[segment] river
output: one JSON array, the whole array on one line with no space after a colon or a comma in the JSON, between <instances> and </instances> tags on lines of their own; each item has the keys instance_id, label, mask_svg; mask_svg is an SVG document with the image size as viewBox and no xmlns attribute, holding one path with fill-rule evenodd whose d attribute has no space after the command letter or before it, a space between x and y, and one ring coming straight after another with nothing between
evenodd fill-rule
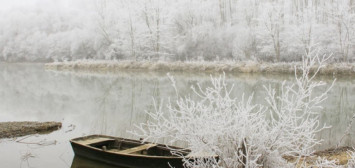
<instances>
[{"instance_id":1,"label":"river","mask_svg":"<svg viewBox=\"0 0 355 168\"><path fill-rule=\"evenodd\" d=\"M160 100L175 96L175 92L165 72L146 72L124 71L113 73L63 72L47 71L43 68L43 64L16 64L0 63L0 121L58 121L63 123L62 129L46 135L36 135L12 139L6 139L0 140L0 165L5 168L22 167L49 167L53 168L74 167L89 161L79 158L73 160L74 156L68 139L80 136L92 134L102 134L132 138L137 138L126 132L135 128L131 126L149 120L144 111L153 109L152 105L153 99ZM337 80L324 103L320 118L322 124L332 125L332 127L319 133L316 137L324 139L324 144L317 146L317 150L333 147L344 133L349 121L353 115L355 107L355 78L343 77ZM233 96L240 97L244 94L249 95L254 94L253 102L265 104L265 94L264 85L274 87L279 91L282 81L294 82L294 77L290 75L267 75L245 74L226 74L227 83L234 86ZM203 86L209 85L210 74L194 73L170 72L177 82L177 86L181 95L191 94L190 86L199 83ZM353 134L344 139L342 145L351 145L355 142ZM320 77L316 79L326 81L328 86L332 83L334 77ZM325 92L326 86L315 90L315 94ZM111 167L106 165L99 166L93 167Z\"/></svg>"}]
</instances>

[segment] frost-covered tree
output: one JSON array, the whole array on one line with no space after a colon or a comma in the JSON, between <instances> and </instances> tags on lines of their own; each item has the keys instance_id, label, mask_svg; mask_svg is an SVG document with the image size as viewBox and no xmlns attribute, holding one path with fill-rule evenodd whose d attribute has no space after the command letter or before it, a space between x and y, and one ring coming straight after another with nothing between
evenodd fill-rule
<instances>
[{"instance_id":1,"label":"frost-covered tree","mask_svg":"<svg viewBox=\"0 0 355 168\"><path fill-rule=\"evenodd\" d=\"M202 0L181 0L177 1L167 0L95 0L91 1L79 0L65 0L61 1L49 0L30 0L25 3L15 0L13 1L0 1L0 59L8 61L38 61L90 59L109 59L150 60L182 61L199 60L213 61L218 60L246 60L277 61L300 61L304 50L313 44L317 44L328 52L334 53L334 60L353 61L355 40L354 0L344 0L340 1L328 0L229 0L208 1Z\"/></svg>"},{"instance_id":2,"label":"frost-covered tree","mask_svg":"<svg viewBox=\"0 0 355 168\"><path fill-rule=\"evenodd\" d=\"M349 57L349 53L354 52L353 46L355 45L355 40L354 42L355 34L355 14L353 10L354 10L355 6L351 6L352 1L350 1L350 5L348 1L341 1L336 3L334 2L330 4L329 4L328 8L329 8L330 6L331 10L328 9L329 13L331 19L336 28L338 45L339 45L339 52L341 55L341 59L344 61L348 61Z\"/></svg>"},{"instance_id":3,"label":"frost-covered tree","mask_svg":"<svg viewBox=\"0 0 355 168\"><path fill-rule=\"evenodd\" d=\"M164 109L163 104L155 105L155 111L147 111L151 119L146 123L139 124L134 134L145 137L145 140L158 141L162 138L168 138L170 143L181 141L187 144L187 149L191 151L191 156L182 156L186 159L185 166L189 167L268 167L292 167L296 165L304 164L301 157L312 155L314 147L323 140L315 138L316 133L328 127L319 124L319 113L320 103L326 99L329 89L320 95L315 95L311 92L316 88L325 85L324 81L316 82L313 79L324 63L329 58L312 51L303 57L303 65L296 68L301 70L295 72L296 84L283 83L279 94L269 86L264 86L268 94L266 98L268 106L252 103L253 96L244 96L240 101L230 95L233 87L226 84L224 75L218 78L211 77L211 86L203 88L199 85L192 87L193 93L198 96L197 100L188 96L180 97L176 89L177 97L176 102L169 101ZM219 161L212 158L206 163L198 157L191 161L191 157L195 156L208 155L219 155ZM334 165L333 161L326 161L321 158L316 165ZM288 163L283 157L296 158L294 163ZM313 74L310 70L313 66L319 67ZM176 90L174 79L172 78L172 84ZM173 153L179 155L179 150Z\"/></svg>"}]
</instances>

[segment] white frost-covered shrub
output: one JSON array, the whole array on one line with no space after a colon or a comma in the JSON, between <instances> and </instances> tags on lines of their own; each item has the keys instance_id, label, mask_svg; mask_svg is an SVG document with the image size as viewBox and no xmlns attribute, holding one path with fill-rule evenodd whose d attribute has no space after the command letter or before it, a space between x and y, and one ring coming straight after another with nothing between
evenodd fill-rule
<instances>
[{"instance_id":1,"label":"white frost-covered shrub","mask_svg":"<svg viewBox=\"0 0 355 168\"><path fill-rule=\"evenodd\" d=\"M187 143L187 149L192 150L192 155L211 154L219 155L219 161L212 159L207 163L197 159L193 161L186 159L185 167L294 167L302 159L297 159L296 163L288 163L282 156L290 156L296 158L312 155L314 146L321 143L321 140L315 138L316 133L327 127L320 125L317 110L321 102L326 99L326 95L330 88L321 95L313 95L312 92L315 88L326 84L323 82L317 82L313 80L316 74L310 74L310 67L318 65L321 69L321 65L328 59L325 56L321 57L316 53L312 52L303 58L302 71L296 77L296 83L292 84L282 83L281 92L279 96L276 95L276 91L270 87L265 87L268 94L266 98L269 106L264 106L252 103L253 96L244 96L240 101L230 95L233 87L226 84L224 76L216 78L211 77L211 86L206 88L198 87L192 87L192 91L199 97L197 100L188 96L180 97L176 88L174 80L171 78L178 97L177 102L167 102L167 110L163 110L163 104L159 105L155 104L155 111L151 112L147 112L152 120L137 126L138 130L134 132L134 134L145 137L145 140L150 140L157 141L162 138L167 138L171 140L170 143L178 141L182 141ZM333 162L320 159L318 165L328 165L333 164ZM266 116L271 116L268 120ZM180 153L176 151L177 156Z\"/></svg>"},{"instance_id":2,"label":"white frost-covered shrub","mask_svg":"<svg viewBox=\"0 0 355 168\"><path fill-rule=\"evenodd\" d=\"M347 152L350 157L350 159L349 159L347 164L347 168L354 168L355 166L355 151L351 150L350 150Z\"/></svg>"},{"instance_id":3,"label":"white frost-covered shrub","mask_svg":"<svg viewBox=\"0 0 355 168\"><path fill-rule=\"evenodd\" d=\"M327 160L326 158L318 157L315 163L316 164L313 164L305 166L305 167L310 168L316 167L319 168L342 168L344 167L337 164L338 160Z\"/></svg>"}]
</instances>

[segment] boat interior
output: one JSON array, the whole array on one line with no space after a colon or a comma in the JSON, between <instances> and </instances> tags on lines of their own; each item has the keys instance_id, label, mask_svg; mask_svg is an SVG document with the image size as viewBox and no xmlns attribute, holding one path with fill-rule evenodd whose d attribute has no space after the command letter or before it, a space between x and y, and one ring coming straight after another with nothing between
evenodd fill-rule
<instances>
[{"instance_id":1,"label":"boat interior","mask_svg":"<svg viewBox=\"0 0 355 168\"><path fill-rule=\"evenodd\" d=\"M133 140L121 139L105 137L90 137L92 138L80 139L75 141L75 142L83 145L87 145L104 151L113 152L119 154L144 155L155 156L176 157L176 156L171 154L171 150L179 150L179 148L173 147L150 143L142 143L138 141ZM182 154L186 156L189 152L185 151L180 151Z\"/></svg>"}]
</instances>

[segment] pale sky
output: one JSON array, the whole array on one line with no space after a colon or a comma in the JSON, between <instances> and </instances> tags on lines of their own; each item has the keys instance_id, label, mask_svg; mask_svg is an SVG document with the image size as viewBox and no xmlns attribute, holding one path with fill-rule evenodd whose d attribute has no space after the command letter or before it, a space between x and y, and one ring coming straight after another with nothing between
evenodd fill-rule
<instances>
[{"instance_id":1,"label":"pale sky","mask_svg":"<svg viewBox=\"0 0 355 168\"><path fill-rule=\"evenodd\" d=\"M27 9L36 8L45 8L47 7L52 8L50 7L59 8L79 8L83 9L88 7L88 6L92 5L94 0L0 0L0 10L8 10L16 8L29 8Z\"/></svg>"}]
</instances>

